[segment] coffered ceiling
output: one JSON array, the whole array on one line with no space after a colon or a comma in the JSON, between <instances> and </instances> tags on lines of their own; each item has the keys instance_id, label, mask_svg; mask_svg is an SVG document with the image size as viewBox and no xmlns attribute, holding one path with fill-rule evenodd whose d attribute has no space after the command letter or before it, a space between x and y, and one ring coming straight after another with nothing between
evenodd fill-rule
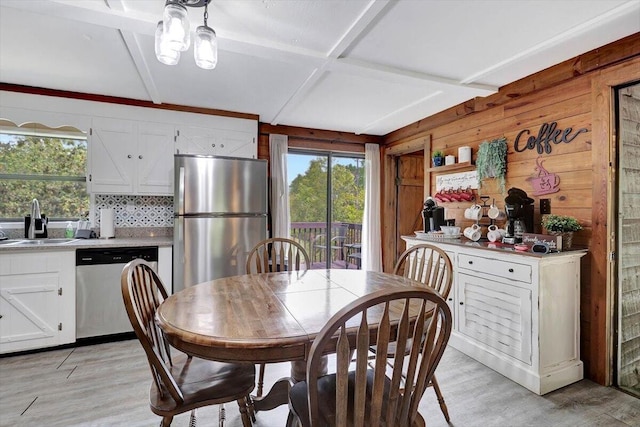
<instances>
[{"instance_id":1,"label":"coffered ceiling","mask_svg":"<svg viewBox=\"0 0 640 427\"><path fill-rule=\"evenodd\" d=\"M0 0L0 82L193 106L257 114L261 122L378 135L382 135L470 99L494 93L501 86L575 56L640 31L640 0L211 0L208 23L219 37L219 61L215 70L201 70L194 64L192 48L183 54L178 66L167 66L157 61L154 54L154 32L165 2L161 0ZM192 28L202 24L203 8L187 8Z\"/></svg>"}]
</instances>

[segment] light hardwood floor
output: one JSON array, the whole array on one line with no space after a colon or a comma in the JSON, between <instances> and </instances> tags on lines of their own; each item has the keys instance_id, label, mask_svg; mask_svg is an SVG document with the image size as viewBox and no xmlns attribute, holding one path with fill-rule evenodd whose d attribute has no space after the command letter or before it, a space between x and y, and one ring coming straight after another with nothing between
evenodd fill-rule
<instances>
[{"instance_id":1,"label":"light hardwood floor","mask_svg":"<svg viewBox=\"0 0 640 427\"><path fill-rule=\"evenodd\" d=\"M125 341L0 358L0 427L27 426L158 426L160 419L149 411L147 398L151 377L144 353L136 340ZM613 427L640 426L640 400L612 388L602 387L590 381L585 380L543 396L538 396L452 348L448 348L438 369L438 377L454 426L604 426ZM419 407L429 427L446 426L432 389L427 389ZM287 413L286 406L275 410L257 413L256 427L276 427L284 425ZM198 426L217 426L218 408L206 408L198 411ZM288 374L289 364L267 365L266 381L272 381ZM227 427L241 427L237 404L226 404ZM188 426L188 413L175 418L173 426Z\"/></svg>"}]
</instances>

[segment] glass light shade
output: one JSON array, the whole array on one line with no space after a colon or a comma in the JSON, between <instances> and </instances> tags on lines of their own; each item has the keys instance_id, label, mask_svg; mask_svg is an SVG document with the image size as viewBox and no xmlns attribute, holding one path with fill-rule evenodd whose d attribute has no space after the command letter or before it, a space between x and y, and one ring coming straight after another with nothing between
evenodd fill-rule
<instances>
[{"instance_id":1,"label":"glass light shade","mask_svg":"<svg viewBox=\"0 0 640 427\"><path fill-rule=\"evenodd\" d=\"M172 49L178 51L184 51L188 49L190 45L190 26L186 7L180 3L172 2L167 2L163 14L163 32L167 43L169 43Z\"/></svg>"},{"instance_id":2,"label":"glass light shade","mask_svg":"<svg viewBox=\"0 0 640 427\"><path fill-rule=\"evenodd\" d=\"M194 53L195 62L200 68L207 69L214 69L217 63L217 39L215 31L209 27L205 26L198 26L195 32Z\"/></svg>"},{"instance_id":3,"label":"glass light shade","mask_svg":"<svg viewBox=\"0 0 640 427\"><path fill-rule=\"evenodd\" d=\"M167 43L164 37L163 28L163 24L161 20L157 26L155 36L155 53L158 60L163 63L167 65L175 65L179 62L180 56L180 51L172 50L169 43Z\"/></svg>"}]
</instances>

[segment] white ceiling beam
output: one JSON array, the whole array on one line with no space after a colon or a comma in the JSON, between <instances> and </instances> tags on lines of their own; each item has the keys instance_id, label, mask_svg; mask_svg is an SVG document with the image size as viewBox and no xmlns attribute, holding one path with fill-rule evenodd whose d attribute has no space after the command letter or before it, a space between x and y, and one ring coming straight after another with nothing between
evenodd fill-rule
<instances>
[{"instance_id":1,"label":"white ceiling beam","mask_svg":"<svg viewBox=\"0 0 640 427\"><path fill-rule=\"evenodd\" d=\"M271 125L277 125L286 114L298 106L300 101L306 97L308 93L312 90L336 60L364 33L375 20L380 18L387 11L390 4L394 4L389 0L371 0L362 12L340 38L336 42L323 63L313 71L301 86L297 88L290 98L284 103L280 109L270 121Z\"/></svg>"},{"instance_id":2,"label":"white ceiling beam","mask_svg":"<svg viewBox=\"0 0 640 427\"><path fill-rule=\"evenodd\" d=\"M640 18L640 1L632 0L596 17L571 28L555 36L535 45L491 66L477 72L463 79L461 82L465 84L480 80L485 77L501 69L507 68L517 62L541 52L563 44L569 40L580 36L590 31L597 27L623 17L633 17ZM640 23L640 21L635 22Z\"/></svg>"},{"instance_id":3,"label":"white ceiling beam","mask_svg":"<svg viewBox=\"0 0 640 427\"><path fill-rule=\"evenodd\" d=\"M139 76L151 101L156 104L161 104L162 102L160 93L155 83L147 62L144 55L138 38L134 32L120 29L119 31L130 55ZM121 0L105 0L105 2L110 9L120 12L127 12L126 7Z\"/></svg>"},{"instance_id":4,"label":"white ceiling beam","mask_svg":"<svg viewBox=\"0 0 640 427\"><path fill-rule=\"evenodd\" d=\"M53 0L48 1L40 0L2 0L2 7L7 7L58 18L68 19L114 29L125 30L141 34L154 35L158 17L153 15L130 11L111 9L104 2L82 1L71 1Z\"/></svg>"},{"instance_id":5,"label":"white ceiling beam","mask_svg":"<svg viewBox=\"0 0 640 427\"><path fill-rule=\"evenodd\" d=\"M338 41L334 45L332 49L328 52L328 57L333 58L338 58L344 54L370 27L374 22L387 13L389 8L396 3L389 0L371 0L367 6Z\"/></svg>"},{"instance_id":6,"label":"white ceiling beam","mask_svg":"<svg viewBox=\"0 0 640 427\"><path fill-rule=\"evenodd\" d=\"M331 71L334 71L391 82L395 82L403 84L425 85L433 87L435 85L442 86L442 85L460 88L467 88L481 91L483 96L492 94L498 91L498 87L484 84L464 83L454 79L406 70L349 58L341 58L331 64Z\"/></svg>"},{"instance_id":7,"label":"white ceiling beam","mask_svg":"<svg viewBox=\"0 0 640 427\"><path fill-rule=\"evenodd\" d=\"M357 134L362 134L368 132L372 128L381 123L394 116L401 114L406 111L410 110L414 107L423 103L444 93L443 91L438 90L409 104L402 107L380 117L374 121L369 123L355 132Z\"/></svg>"}]
</instances>

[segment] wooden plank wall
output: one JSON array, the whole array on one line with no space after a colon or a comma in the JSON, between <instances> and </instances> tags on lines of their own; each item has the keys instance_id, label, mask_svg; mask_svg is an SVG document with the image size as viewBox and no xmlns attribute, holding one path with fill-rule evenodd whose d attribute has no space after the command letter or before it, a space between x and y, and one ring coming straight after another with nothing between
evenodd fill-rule
<instances>
[{"instance_id":1,"label":"wooden plank wall","mask_svg":"<svg viewBox=\"0 0 640 427\"><path fill-rule=\"evenodd\" d=\"M535 136L541 123L556 121L560 129L571 127L575 130L583 127L589 130L570 143L554 146L551 154L544 156L544 168L560 176L560 191L544 197L551 198L551 212L576 216L585 228L574 236L574 243L590 247L589 254L583 258L581 272L581 356L585 364L585 376L601 384L611 385L612 296L610 280L611 269L607 254L611 249L610 224L614 221L610 187L611 177L610 154L614 139L612 119L612 87L640 80L640 32L507 85L494 95L471 100L397 130L385 137L387 151L405 144L417 135L429 134L432 139L432 151L438 149L457 156L457 148L462 145L472 146L475 155L480 142L506 136L508 144L507 188L514 186L533 194L527 178L537 175L534 169L537 152L515 152L513 144L517 133L526 128ZM448 217L454 217L463 226L468 224L462 213L467 203L445 203ZM486 182L480 192L503 203L504 197L494 183ZM383 245L388 249L394 236L383 229ZM536 200L536 224L539 224L539 196ZM435 192L435 181L431 177L431 191ZM383 206L391 202L383 197Z\"/></svg>"},{"instance_id":2,"label":"wooden plank wall","mask_svg":"<svg viewBox=\"0 0 640 427\"><path fill-rule=\"evenodd\" d=\"M586 229L574 235L574 243L582 245L589 245L591 233L591 175L590 78L580 77L559 88L551 88L479 113L468 118L432 129L432 150L442 150L446 154L457 155L459 146L471 146L472 158L475 162L479 145L484 141L506 136L508 146L506 188L515 187L523 189L536 200L535 232L541 232L538 199L543 198L551 199L551 213L574 215ZM552 144L552 153L540 155L536 150L515 151L514 142L519 132L528 129L532 135L537 135L541 125L556 122L559 129L589 129L569 143ZM534 191L529 179L537 176L536 159L541 156L544 168L560 177L560 192L538 197L533 196ZM464 218L464 209L470 206L470 202L448 202L440 204L446 208L446 218L454 218L457 225L464 227L471 225L472 221ZM480 202L480 196L489 196L500 208L504 207L505 194L501 193L496 180L484 180L482 187L477 192L477 201ZM432 179L431 194L435 194L435 180ZM436 168L431 177L440 175Z\"/></svg>"}]
</instances>

